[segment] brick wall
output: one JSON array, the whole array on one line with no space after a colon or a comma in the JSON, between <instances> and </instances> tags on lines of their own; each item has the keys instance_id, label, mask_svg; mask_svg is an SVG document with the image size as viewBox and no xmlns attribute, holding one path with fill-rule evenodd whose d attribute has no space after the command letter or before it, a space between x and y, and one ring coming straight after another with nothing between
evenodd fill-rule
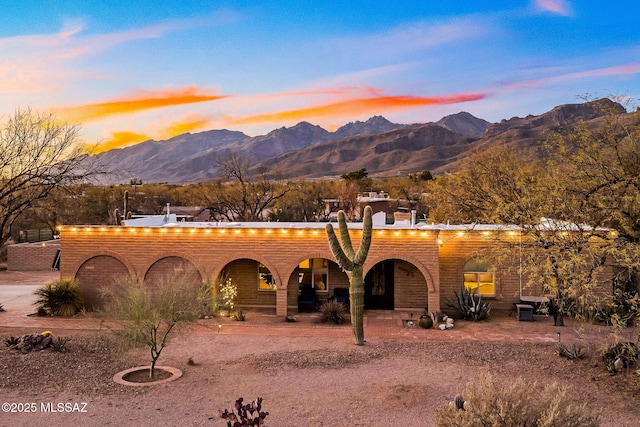
<instances>
[{"instance_id":1,"label":"brick wall","mask_svg":"<svg viewBox=\"0 0 640 427\"><path fill-rule=\"evenodd\" d=\"M7 269L15 271L27 271L50 270L52 266L57 251L60 247L60 240L53 240L51 241L32 243L25 243L9 245L7 249Z\"/></svg>"}]
</instances>

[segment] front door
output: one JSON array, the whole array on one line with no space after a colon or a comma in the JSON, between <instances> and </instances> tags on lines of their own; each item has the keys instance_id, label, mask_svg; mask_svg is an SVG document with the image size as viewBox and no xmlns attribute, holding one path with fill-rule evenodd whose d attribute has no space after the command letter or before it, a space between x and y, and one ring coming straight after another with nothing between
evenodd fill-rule
<instances>
[{"instance_id":1,"label":"front door","mask_svg":"<svg viewBox=\"0 0 640 427\"><path fill-rule=\"evenodd\" d=\"M394 310L394 260L386 260L375 265L368 273L365 278L365 290L364 301L365 309L381 309Z\"/></svg>"}]
</instances>

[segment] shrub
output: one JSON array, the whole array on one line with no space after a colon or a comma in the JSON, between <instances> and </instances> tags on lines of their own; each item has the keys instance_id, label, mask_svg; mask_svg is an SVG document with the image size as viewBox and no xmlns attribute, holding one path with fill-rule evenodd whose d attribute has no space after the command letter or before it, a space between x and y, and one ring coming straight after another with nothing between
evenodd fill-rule
<instances>
[{"instance_id":1,"label":"shrub","mask_svg":"<svg viewBox=\"0 0 640 427\"><path fill-rule=\"evenodd\" d=\"M269 412L262 412L261 409L263 399L259 397L254 401L249 404L243 404L243 398L241 397L234 403L234 408L229 412L226 408L224 411L220 411L221 418L227 420L227 426L230 427L259 426L264 424L264 420L269 414Z\"/></svg>"},{"instance_id":2,"label":"shrub","mask_svg":"<svg viewBox=\"0 0 640 427\"><path fill-rule=\"evenodd\" d=\"M245 321L246 319L246 314L240 309L239 309L234 316L234 319L238 321Z\"/></svg>"},{"instance_id":3,"label":"shrub","mask_svg":"<svg viewBox=\"0 0 640 427\"><path fill-rule=\"evenodd\" d=\"M631 342L618 342L602 348L602 358L609 373L614 374L618 373L624 368L630 367L636 364L640 357L640 351L635 343Z\"/></svg>"},{"instance_id":4,"label":"shrub","mask_svg":"<svg viewBox=\"0 0 640 427\"><path fill-rule=\"evenodd\" d=\"M4 312L5 310L1 302L0 304L0 312Z\"/></svg>"},{"instance_id":5,"label":"shrub","mask_svg":"<svg viewBox=\"0 0 640 427\"><path fill-rule=\"evenodd\" d=\"M345 322L347 310L344 304L340 302L333 300L325 302L320 305L319 310L321 314L321 320L326 323L331 322L335 324L340 324Z\"/></svg>"},{"instance_id":6,"label":"shrub","mask_svg":"<svg viewBox=\"0 0 640 427\"><path fill-rule=\"evenodd\" d=\"M585 358L584 352L582 348L577 346L573 343L567 346L561 343L557 343L554 348L554 353L561 357L567 358L573 360L581 360Z\"/></svg>"},{"instance_id":7,"label":"shrub","mask_svg":"<svg viewBox=\"0 0 640 427\"><path fill-rule=\"evenodd\" d=\"M437 414L437 427L483 427L487 426L496 427L531 426L545 427L549 426L578 427L599 426L599 417L586 415L584 406L575 407L568 400L566 390L554 385L545 386L542 391L537 390L536 385L519 378L512 382L501 381L488 376L482 376L478 384L469 384L459 399L442 407Z\"/></svg>"},{"instance_id":8,"label":"shrub","mask_svg":"<svg viewBox=\"0 0 640 427\"><path fill-rule=\"evenodd\" d=\"M8 337L10 338L5 339L5 345L8 347L16 346L19 342L19 338L12 336Z\"/></svg>"},{"instance_id":9,"label":"shrub","mask_svg":"<svg viewBox=\"0 0 640 427\"><path fill-rule=\"evenodd\" d=\"M67 352L66 343L71 339L67 338L57 337L58 338L54 340L50 343L54 351L59 352Z\"/></svg>"},{"instance_id":10,"label":"shrub","mask_svg":"<svg viewBox=\"0 0 640 427\"><path fill-rule=\"evenodd\" d=\"M197 299L200 283L194 283L191 276L187 273L176 272L157 277L153 283L140 282L131 278L118 278L113 285L102 290L103 294L109 302L101 313L105 318L119 324L114 330L115 335L123 346L132 345L143 345L148 347L151 361L149 372L150 379L154 377L156 364L164 348L168 345L170 336L174 330L179 326L196 320L200 309L200 304Z\"/></svg>"},{"instance_id":11,"label":"shrub","mask_svg":"<svg viewBox=\"0 0 640 427\"><path fill-rule=\"evenodd\" d=\"M79 290L77 281L73 279L60 279L60 280L46 284L35 291L34 293L38 298L34 303L38 308L38 313L43 313L47 315L58 316L72 316L79 312L83 306L83 301Z\"/></svg>"},{"instance_id":12,"label":"shrub","mask_svg":"<svg viewBox=\"0 0 640 427\"><path fill-rule=\"evenodd\" d=\"M458 293L454 291L455 299L453 302L447 302L447 306L457 311L463 319L477 321L485 319L489 315L491 307L490 308L490 303L484 303L481 296L471 292L463 285Z\"/></svg>"}]
</instances>

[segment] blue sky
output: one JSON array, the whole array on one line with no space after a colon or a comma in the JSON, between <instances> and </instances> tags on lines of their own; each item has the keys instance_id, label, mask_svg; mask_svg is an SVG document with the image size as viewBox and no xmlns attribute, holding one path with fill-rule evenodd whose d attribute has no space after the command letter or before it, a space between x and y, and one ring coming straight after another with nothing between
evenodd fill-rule
<instances>
[{"instance_id":1,"label":"blue sky","mask_svg":"<svg viewBox=\"0 0 640 427\"><path fill-rule=\"evenodd\" d=\"M380 114L397 123L429 122L463 110L490 121L541 113L559 104L581 102L580 97L622 96L635 102L640 92L640 33L635 22L640 6L626 1L529 0L521 1L352 1L346 2L264 1L12 1L0 0L0 112L5 116L22 107L54 112L58 117L81 124L85 141L109 149L151 139L165 139L181 133L226 128L257 135L305 120L332 130L346 123Z\"/></svg>"}]
</instances>

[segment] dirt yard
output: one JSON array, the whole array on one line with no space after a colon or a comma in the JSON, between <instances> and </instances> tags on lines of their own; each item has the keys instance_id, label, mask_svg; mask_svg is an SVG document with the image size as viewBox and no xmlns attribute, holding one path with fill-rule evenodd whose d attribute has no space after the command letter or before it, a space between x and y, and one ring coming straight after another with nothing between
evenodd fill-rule
<instances>
[{"instance_id":1,"label":"dirt yard","mask_svg":"<svg viewBox=\"0 0 640 427\"><path fill-rule=\"evenodd\" d=\"M109 334L97 331L52 329L53 335L70 338L67 353L57 353L48 349L38 353L22 354L2 344L0 350L0 392L2 403L15 403L14 410L33 410L29 413L2 413L0 425L58 426L67 425L100 426L225 426L218 411L232 406L238 396L250 400L263 396L263 410L270 411L265 425L275 427L302 426L430 426L435 424L436 411L482 374L490 373L507 382L521 376L530 381L532 397L549 382L567 387L576 404L586 404L590 412L601 414L602 426L634 427L640 425L640 377L633 372L609 376L600 360L597 347L609 338L607 329L574 325L554 329L547 321L528 323L518 322L512 317L497 318L481 324L458 322L458 327L465 335L446 335L451 331L417 330L396 339L370 339L363 348L353 345L346 326L324 327L329 337L294 336L296 324L287 324L289 334L277 333L280 320L271 319L269 324L253 324L249 315L242 333L229 333L234 327L231 319L204 321L190 331L176 335L161 357L159 364L176 367L185 373L179 380L161 385L134 387L116 384L112 378L119 370L147 364L146 351L138 350L121 355L115 352ZM521 339L528 331L548 330L551 334L560 329L586 349L590 357L581 361L564 360L553 353L554 342L532 342ZM1 327L1 339L37 331L20 328ZM217 326L220 322L224 325L219 335ZM491 330L503 332L491 336Z\"/></svg>"}]
</instances>

